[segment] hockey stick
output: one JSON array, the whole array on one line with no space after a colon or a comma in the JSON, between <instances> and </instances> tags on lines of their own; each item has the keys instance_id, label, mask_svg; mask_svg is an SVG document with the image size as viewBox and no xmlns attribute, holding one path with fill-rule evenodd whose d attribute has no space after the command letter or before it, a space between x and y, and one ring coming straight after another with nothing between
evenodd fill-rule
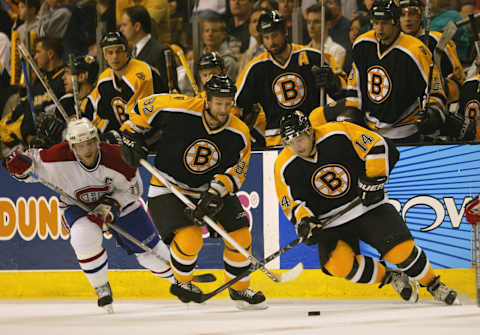
<instances>
[{"instance_id":1,"label":"hockey stick","mask_svg":"<svg viewBox=\"0 0 480 335\"><path fill-rule=\"evenodd\" d=\"M303 240L301 237L294 240L286 245L263 260L258 264L254 265L252 264L249 269L246 270L237 276L211 292L204 294L200 302L204 302L208 300L217 295L226 289L258 269L283 254L297 245L303 242ZM326 225L332 222L362 202L358 197L343 210L331 217L326 219L324 223ZM289 280L294 280L300 275L304 265L300 263L294 268L298 267L297 271L289 271L289 274L293 277Z\"/></svg>"},{"instance_id":2,"label":"hockey stick","mask_svg":"<svg viewBox=\"0 0 480 335\"><path fill-rule=\"evenodd\" d=\"M475 263L476 283L476 298L477 306L480 307L480 253L479 230L478 223L474 225L473 226L474 239L475 249Z\"/></svg>"},{"instance_id":3,"label":"hockey stick","mask_svg":"<svg viewBox=\"0 0 480 335\"><path fill-rule=\"evenodd\" d=\"M81 111L79 95L78 78L78 72L76 68L73 64L74 60L73 61L74 55L70 53L69 58L70 67L71 75L73 92L74 102L74 106L76 114L77 119L81 119Z\"/></svg>"},{"instance_id":4,"label":"hockey stick","mask_svg":"<svg viewBox=\"0 0 480 335\"><path fill-rule=\"evenodd\" d=\"M207 224L228 242L233 246L254 265L260 265L259 269L267 275L272 281L279 283L291 281L291 276L288 272L279 274L275 274L264 268L256 258L251 255L241 246L225 231L220 227L208 216L204 216L202 219ZM163 173L153 166L147 161L141 158L140 163L144 167L161 182L176 196L186 205L191 209L195 209L195 204L188 198L174 187L166 178ZM297 263L297 266L289 271L299 271L295 268L299 266Z\"/></svg>"},{"instance_id":5,"label":"hockey stick","mask_svg":"<svg viewBox=\"0 0 480 335\"><path fill-rule=\"evenodd\" d=\"M21 65L24 76L26 89L27 91L27 97L32 116L33 123L35 124L36 122L35 117L35 113L34 108L33 99L30 82L28 74L27 67L25 63L25 60L21 59Z\"/></svg>"},{"instance_id":6,"label":"hockey stick","mask_svg":"<svg viewBox=\"0 0 480 335\"><path fill-rule=\"evenodd\" d=\"M34 71L41 83L61 114L67 123L70 119L54 93L45 78L43 74L38 67L36 63L25 46L21 40L19 40L17 47L20 52L25 60L27 61Z\"/></svg>"},{"instance_id":7,"label":"hockey stick","mask_svg":"<svg viewBox=\"0 0 480 335\"><path fill-rule=\"evenodd\" d=\"M199 96L199 89L197 85L194 77L186 59L185 55L183 51L178 45L172 44L168 47L170 47L172 51L176 54L185 70L187 76L194 91L195 96Z\"/></svg>"},{"instance_id":8,"label":"hockey stick","mask_svg":"<svg viewBox=\"0 0 480 335\"><path fill-rule=\"evenodd\" d=\"M427 110L428 110L430 103L430 99L432 84L434 67L433 56L432 57L432 62L429 67L429 71L427 83L427 91L425 95L425 99L424 104L420 104L420 107L423 107L423 114L425 115ZM429 48L430 25L431 13L431 0L427 0L426 2L425 17L425 28L426 44L428 50Z\"/></svg>"},{"instance_id":9,"label":"hockey stick","mask_svg":"<svg viewBox=\"0 0 480 335\"><path fill-rule=\"evenodd\" d=\"M175 89L174 79L173 68L173 64L172 57L173 57L171 49L168 48L164 50L164 57L165 61L167 78L169 93L174 93Z\"/></svg>"},{"instance_id":10,"label":"hockey stick","mask_svg":"<svg viewBox=\"0 0 480 335\"><path fill-rule=\"evenodd\" d=\"M324 64L324 46L325 40L324 36L325 32L325 1L321 1L321 18L322 22L321 27L321 47L320 45L321 58L320 63L323 68ZM325 87L321 87L320 90L320 107L324 107L325 103Z\"/></svg>"},{"instance_id":11,"label":"hockey stick","mask_svg":"<svg viewBox=\"0 0 480 335\"><path fill-rule=\"evenodd\" d=\"M89 212L92 210L89 207L71 196L57 186L47 181L35 174L32 171L29 175L48 188L69 200L84 211ZM109 223L105 223L108 228L113 230L124 237L131 242L146 252L152 254L156 257L165 262L166 260L156 253L149 247L121 228L116 225ZM216 280L216 277L210 273L198 275L194 276L193 280L197 282L212 282Z\"/></svg>"}]
</instances>

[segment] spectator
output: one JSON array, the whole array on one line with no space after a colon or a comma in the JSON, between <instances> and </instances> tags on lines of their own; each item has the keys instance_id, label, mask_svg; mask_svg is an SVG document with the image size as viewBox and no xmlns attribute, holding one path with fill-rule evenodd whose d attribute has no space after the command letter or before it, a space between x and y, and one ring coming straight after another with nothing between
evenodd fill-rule
<instances>
[{"instance_id":1,"label":"spectator","mask_svg":"<svg viewBox=\"0 0 480 335\"><path fill-rule=\"evenodd\" d=\"M328 7L332 14L332 21L329 33L334 42L340 44L343 48L347 49L349 44L348 34L350 25L350 20L343 16L342 13L341 0L325 0L326 7Z\"/></svg>"},{"instance_id":2,"label":"spectator","mask_svg":"<svg viewBox=\"0 0 480 335\"><path fill-rule=\"evenodd\" d=\"M285 19L287 25L289 42L292 42L293 38L293 14L295 7L295 0L278 0L278 11L280 15ZM302 29L303 35L301 38L301 41L297 41L294 43L303 44L307 44L309 40L307 29L304 22L302 21L303 25Z\"/></svg>"},{"instance_id":3,"label":"spectator","mask_svg":"<svg viewBox=\"0 0 480 335\"><path fill-rule=\"evenodd\" d=\"M167 84L168 80L164 52L168 48L159 41L151 37L151 19L147 10L142 6L127 7L120 19L119 24L120 30L127 40L132 50L132 57L143 61L156 68L160 73L163 87L168 90Z\"/></svg>"},{"instance_id":4,"label":"spectator","mask_svg":"<svg viewBox=\"0 0 480 335\"><path fill-rule=\"evenodd\" d=\"M229 0L230 7L230 11L232 15L227 22L227 33L232 36L239 40L241 43L240 53L244 53L249 46L250 37L249 28L249 18L251 14L253 8L254 0Z\"/></svg>"},{"instance_id":5,"label":"spectator","mask_svg":"<svg viewBox=\"0 0 480 335\"><path fill-rule=\"evenodd\" d=\"M467 18L470 14L474 14L475 10L475 5L474 1L467 1L469 2L464 2L461 4L459 12L462 17L463 18Z\"/></svg>"},{"instance_id":6,"label":"spectator","mask_svg":"<svg viewBox=\"0 0 480 335\"><path fill-rule=\"evenodd\" d=\"M307 28L311 41L308 45L316 49L321 50L322 34L322 5L316 4L307 9L306 13L307 19ZM338 67L343 68L346 55L346 49L339 44L333 41L329 34L329 30L332 23L332 15L329 8L325 6L325 22L323 38L324 44L324 53L329 54L334 58Z\"/></svg>"},{"instance_id":7,"label":"spectator","mask_svg":"<svg viewBox=\"0 0 480 335\"><path fill-rule=\"evenodd\" d=\"M112 31L116 30L116 26L115 5L115 0L97 0L97 11L100 15L100 21L104 23L105 25L105 31ZM100 35L103 36L103 34Z\"/></svg>"},{"instance_id":8,"label":"spectator","mask_svg":"<svg viewBox=\"0 0 480 335\"><path fill-rule=\"evenodd\" d=\"M226 0L204 0L198 2L197 10L196 14L200 16L205 19L214 18L219 18L224 16L226 12Z\"/></svg>"},{"instance_id":9,"label":"spectator","mask_svg":"<svg viewBox=\"0 0 480 335\"><path fill-rule=\"evenodd\" d=\"M344 66L344 70L346 73L350 73L352 66L352 47L355 40L360 34L360 31L366 26L370 26L370 20L368 16L360 13L351 21L351 24L349 34L349 47L347 48L347 52L345 61Z\"/></svg>"},{"instance_id":10,"label":"spectator","mask_svg":"<svg viewBox=\"0 0 480 335\"><path fill-rule=\"evenodd\" d=\"M258 8L259 8L267 12L274 10L278 10L278 2L275 0L262 0L258 2Z\"/></svg>"},{"instance_id":11,"label":"spectator","mask_svg":"<svg viewBox=\"0 0 480 335\"><path fill-rule=\"evenodd\" d=\"M239 66L240 72L247 65L249 61L258 56L265 51L266 51L262 43L260 34L257 30L257 26L259 18L264 10L260 7L256 7L251 14L249 22L249 28L250 38L249 47L239 58Z\"/></svg>"},{"instance_id":12,"label":"spectator","mask_svg":"<svg viewBox=\"0 0 480 335\"><path fill-rule=\"evenodd\" d=\"M237 55L234 54L228 44L227 40L226 25L224 20L220 18L209 18L204 21L202 27L202 37L204 45L205 46L202 53L213 52L217 52L223 59L225 63L226 72L229 78L236 80L239 71Z\"/></svg>"},{"instance_id":13,"label":"spectator","mask_svg":"<svg viewBox=\"0 0 480 335\"><path fill-rule=\"evenodd\" d=\"M0 96L0 112L3 111L3 108L6 102L9 97L10 83L10 74L11 76L10 66L11 44L8 35L9 31L10 31L8 26L2 25L0 28L0 90L2 93Z\"/></svg>"},{"instance_id":14,"label":"spectator","mask_svg":"<svg viewBox=\"0 0 480 335\"><path fill-rule=\"evenodd\" d=\"M27 33L33 30L38 32L39 22L37 17L40 7L40 0L19 0L18 5L19 14L18 12L18 18L24 22L15 30L19 32L21 40L25 43L27 39Z\"/></svg>"},{"instance_id":15,"label":"spectator","mask_svg":"<svg viewBox=\"0 0 480 335\"><path fill-rule=\"evenodd\" d=\"M363 0L363 4L362 9L358 14L362 14L368 17L371 9L375 0ZM373 28L372 24L369 21L369 24L362 27L358 35L359 36L368 31L372 30Z\"/></svg>"}]
</instances>

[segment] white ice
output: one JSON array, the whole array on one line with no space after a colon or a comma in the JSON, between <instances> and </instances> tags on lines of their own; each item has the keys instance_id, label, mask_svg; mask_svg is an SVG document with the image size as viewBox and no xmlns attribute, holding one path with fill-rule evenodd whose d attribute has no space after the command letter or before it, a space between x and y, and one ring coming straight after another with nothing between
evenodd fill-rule
<instances>
[{"instance_id":1,"label":"white ice","mask_svg":"<svg viewBox=\"0 0 480 335\"><path fill-rule=\"evenodd\" d=\"M378 334L385 335L401 334L406 335L420 334L431 335L450 334L448 335L480 334L480 308L471 302L460 306L447 306L428 301L412 305L396 300L269 300L269 309L261 311L238 311L231 300L214 300L201 305L185 304L172 300L116 300L114 304L115 314L107 314L97 307L95 300L0 300L0 335L40 335L94 335L98 334L133 335L217 335L258 334L301 335L305 334L338 335ZM308 311L321 311L321 316L307 316Z\"/></svg>"}]
</instances>

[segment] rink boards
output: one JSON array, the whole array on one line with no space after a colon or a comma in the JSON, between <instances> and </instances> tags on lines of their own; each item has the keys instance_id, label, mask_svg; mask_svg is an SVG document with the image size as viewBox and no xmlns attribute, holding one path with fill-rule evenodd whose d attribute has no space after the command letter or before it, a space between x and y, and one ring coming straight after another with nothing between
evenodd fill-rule
<instances>
[{"instance_id":1,"label":"rink boards","mask_svg":"<svg viewBox=\"0 0 480 335\"><path fill-rule=\"evenodd\" d=\"M391 201L406 220L417 242L426 252L434 268L439 269L446 281L460 291L468 295L473 295L474 280L471 257L471 227L464 219L464 205L480 191L480 146L464 145L400 147L401 159L393 171L387 187ZM2 188L0 192L0 208L2 220L0 224L0 277L1 297L53 297L58 296L91 297L91 290L83 274L79 271L73 251L69 244L68 233L63 229L56 196L41 185L20 183L9 177L2 168L0 175ZM251 221L253 240L253 253L258 259L262 259L282 246L296 238L293 227L285 218L278 205L274 187L273 164L278 152L253 153L245 183L238 195ZM380 291L371 285L351 285L345 281L324 276L319 270L318 258L314 248L301 245L271 262L270 268L283 270L289 268L302 261L307 269L297 281L281 285L274 284L260 273L254 273L255 286L276 297L376 297L394 295L388 289ZM141 270L134 259L116 246L113 240L107 238L105 245L109 255L110 278L118 296L168 297L168 285ZM198 265L200 269L222 269L222 240L205 238ZM376 251L367 246L362 246L364 254L378 257ZM149 174L142 168L141 172L144 184L148 186ZM213 270L218 278L223 278L221 270ZM218 283L205 286L207 291L216 287Z\"/></svg>"}]
</instances>

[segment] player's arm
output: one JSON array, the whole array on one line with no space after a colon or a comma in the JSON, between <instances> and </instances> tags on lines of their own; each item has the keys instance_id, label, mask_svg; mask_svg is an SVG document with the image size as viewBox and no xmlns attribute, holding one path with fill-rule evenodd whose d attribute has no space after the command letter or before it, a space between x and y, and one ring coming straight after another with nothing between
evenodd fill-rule
<instances>
[{"instance_id":1,"label":"player's arm","mask_svg":"<svg viewBox=\"0 0 480 335\"><path fill-rule=\"evenodd\" d=\"M374 204L384 199L384 187L393 168L399 158L399 153L392 142L369 130L360 126L345 122L343 126L349 135L351 143L358 157L365 162L365 170L359 174L357 187L360 198L363 204L367 206Z\"/></svg>"},{"instance_id":2,"label":"player's arm","mask_svg":"<svg viewBox=\"0 0 480 335\"><path fill-rule=\"evenodd\" d=\"M262 90L257 89L259 83L261 83L264 79L258 77L258 65L256 66L250 62L242 71L238 77L236 82L237 92L235 96L235 104L239 109L241 113L240 119L245 120L252 119L251 114L255 113L253 105L259 102L258 92Z\"/></svg>"},{"instance_id":3,"label":"player's arm","mask_svg":"<svg viewBox=\"0 0 480 335\"><path fill-rule=\"evenodd\" d=\"M463 84L465 80L465 75L464 70L459 60L455 44L451 41L448 43L445 50L445 54L450 65L453 70L452 73L448 74L446 80L446 86L447 92L446 92L449 102L456 102L459 98L459 94L460 88Z\"/></svg>"}]
</instances>

